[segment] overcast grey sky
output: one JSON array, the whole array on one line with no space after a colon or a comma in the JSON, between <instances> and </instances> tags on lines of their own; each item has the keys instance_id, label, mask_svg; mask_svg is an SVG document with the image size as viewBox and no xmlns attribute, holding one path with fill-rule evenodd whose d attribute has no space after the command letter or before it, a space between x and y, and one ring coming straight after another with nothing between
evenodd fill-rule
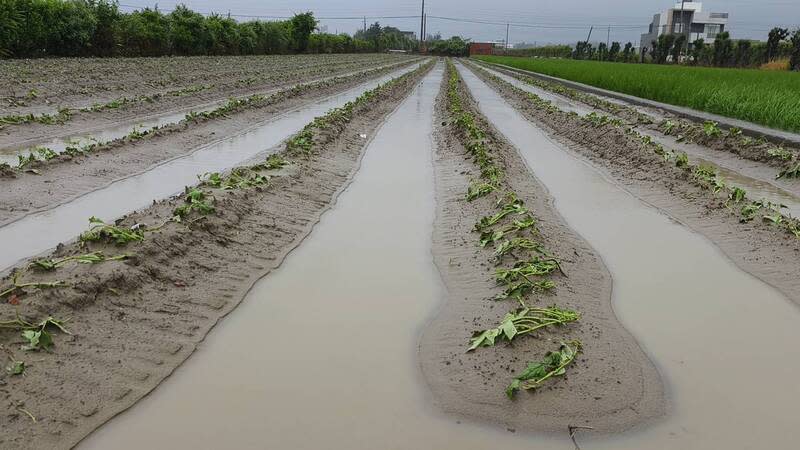
<instances>
[{"instance_id":1,"label":"overcast grey sky","mask_svg":"<svg viewBox=\"0 0 800 450\"><path fill-rule=\"evenodd\" d=\"M654 14L669 7L672 0L426 0L426 12L432 16L495 22L508 22L532 25L528 27L511 26L510 42L571 43L586 38L590 24L596 26L592 38L605 40L609 24L618 26L611 28L611 40L638 42L640 35ZM313 11L318 18L337 17L368 16L367 23L377 21L382 24L419 32L419 19L386 18L376 19L369 16L400 16L419 15L421 0L195 0L160 0L157 5L163 10L169 10L181 2L201 13L215 12L245 15L284 16L308 10ZM769 29L777 25L793 28L800 26L800 0L711 0L702 2L704 11L730 12L730 30L734 38L749 38L765 40ZM427 29L429 33L441 32L443 36L460 35L475 40L501 40L505 38L505 25L464 23L429 17ZM362 26L361 20L325 20L320 21L331 32L353 32ZM156 0L119 0L122 5L153 6Z\"/></svg>"}]
</instances>

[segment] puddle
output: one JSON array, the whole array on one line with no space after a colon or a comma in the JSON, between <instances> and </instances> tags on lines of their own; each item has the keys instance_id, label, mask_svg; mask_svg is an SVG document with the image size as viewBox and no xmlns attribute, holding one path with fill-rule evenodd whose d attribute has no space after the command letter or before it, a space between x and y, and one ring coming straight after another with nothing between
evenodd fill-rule
<instances>
[{"instance_id":1,"label":"puddle","mask_svg":"<svg viewBox=\"0 0 800 450\"><path fill-rule=\"evenodd\" d=\"M778 169L757 162L751 161L695 144L680 143L674 138L643 127L633 127L641 134L649 136L656 142L670 149L687 153L692 164L700 164L713 168L727 183L744 189L752 200L765 199L778 204L783 204L788 207L782 211L794 217L800 217L800 187L783 189L775 179ZM603 115L609 115L607 112L593 108L582 103L528 84L504 73L482 66L487 71L518 88L537 95L552 102L563 111L586 115L593 112ZM618 99L616 103L632 107L649 115L657 122L660 118L644 108L630 105Z\"/></svg>"},{"instance_id":2,"label":"puddle","mask_svg":"<svg viewBox=\"0 0 800 450\"><path fill-rule=\"evenodd\" d=\"M415 64L314 103L285 113L269 121L255 125L235 136L211 143L191 153L156 166L148 171L114 182L106 187L83 195L69 202L43 212L32 214L0 228L0 242L7 243L0 254L0 271L7 269L24 258L39 254L77 236L88 228L88 217L95 216L109 222L129 212L147 206L155 199L162 199L179 192L187 185L194 185L197 181L197 175L230 168L263 153L280 143L316 117L357 97L364 92L417 67Z\"/></svg>"},{"instance_id":3,"label":"puddle","mask_svg":"<svg viewBox=\"0 0 800 450\"><path fill-rule=\"evenodd\" d=\"M85 130L78 134L66 136L59 136L49 139L34 139L12 144L0 149L0 162L15 166L19 163L18 156L23 155L28 155L33 147L39 146L48 147L56 153L63 153L67 147L86 145L96 142L108 142L126 136L134 130L145 130L178 122L182 120L191 112L199 113L211 111L228 102L228 98L195 105L190 107L167 113L158 113L141 117L111 126L103 125ZM283 86L276 88L251 92L244 96L237 96L231 98L244 98L254 94L267 95L289 88L291 86ZM364 71L360 70L308 81L312 83L327 80L337 77L353 75ZM385 65L379 67L390 67L405 63L401 63Z\"/></svg>"},{"instance_id":4,"label":"puddle","mask_svg":"<svg viewBox=\"0 0 800 450\"><path fill-rule=\"evenodd\" d=\"M391 116L370 145L356 178L303 244L290 255L281 267L257 283L244 302L217 327L193 356L150 396L91 435L79 448L182 448L367 449L529 449L530 442L518 435L458 422L437 413L429 404L429 396L422 383L415 349L421 326L440 304L444 289L431 259L430 244L435 205L431 151L432 107L444 71L441 63ZM570 449L564 436L561 448Z\"/></svg>"},{"instance_id":5,"label":"puddle","mask_svg":"<svg viewBox=\"0 0 800 450\"><path fill-rule=\"evenodd\" d=\"M523 117L473 74L461 69L462 76L488 118L521 152L534 172L556 198L556 207L573 228L588 240L608 265L614 280L613 303L618 316L656 362L667 384L671 411L667 418L642 430L613 437L583 438L581 449L643 449L666 448L696 449L719 448L795 448L799 437L797 407L800 396L800 351L794 343L800 339L800 310L767 285L739 270L711 243L652 208L646 206L585 163L568 153Z\"/></svg>"}]
</instances>

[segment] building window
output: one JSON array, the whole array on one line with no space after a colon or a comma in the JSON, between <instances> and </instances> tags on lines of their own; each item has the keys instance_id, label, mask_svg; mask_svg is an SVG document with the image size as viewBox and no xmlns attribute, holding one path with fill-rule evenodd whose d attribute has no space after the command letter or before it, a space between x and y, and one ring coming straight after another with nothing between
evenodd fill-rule
<instances>
[{"instance_id":1,"label":"building window","mask_svg":"<svg viewBox=\"0 0 800 450\"><path fill-rule=\"evenodd\" d=\"M709 39L715 39L717 35L721 32L721 26L717 24L706 24L705 28L706 32L706 37Z\"/></svg>"}]
</instances>

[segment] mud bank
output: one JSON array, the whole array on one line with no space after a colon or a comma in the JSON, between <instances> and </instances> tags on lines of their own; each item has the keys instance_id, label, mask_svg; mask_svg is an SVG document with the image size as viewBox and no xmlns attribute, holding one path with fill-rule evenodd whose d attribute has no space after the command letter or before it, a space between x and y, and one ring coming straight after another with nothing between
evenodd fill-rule
<instances>
[{"instance_id":1,"label":"mud bank","mask_svg":"<svg viewBox=\"0 0 800 450\"><path fill-rule=\"evenodd\" d=\"M350 120L336 120L329 128L316 132L311 155L290 157L290 165L273 174L267 187L213 191L215 212L178 223L171 221L139 242L120 248L112 244L68 245L60 247L54 256L82 254L89 250L103 250L107 256L127 252L128 260L68 265L49 273L25 272L25 280L61 279L67 284L59 289L18 289L19 312L30 321L46 315L70 319L66 325L72 335L53 331L55 343L52 353L20 353L20 332L3 331L0 335L4 348L12 351L15 358L28 360L24 376L3 375L0 399L2 406L0 447L29 448L69 448L94 429L147 394L191 354L218 320L233 309L259 278L281 264L287 253L302 241L356 171L368 138L384 119L403 100L431 66L426 66L378 93L374 98L356 107ZM173 197L120 220L121 226L162 223L185 200ZM17 307L4 302L0 307L0 317L12 318ZM4 289L11 283L7 277L2 284Z\"/></svg>"},{"instance_id":2,"label":"mud bank","mask_svg":"<svg viewBox=\"0 0 800 450\"><path fill-rule=\"evenodd\" d=\"M611 277L599 255L568 226L553 206L553 199L531 172L516 150L487 122L462 84L460 90L465 109L475 115L480 128L487 131L486 141L505 176L498 192L515 192L532 212L539 228L536 239L555 257L560 259L566 275L554 275L555 292L535 295L528 304L543 307L553 305L579 311L582 317L579 322L514 340L512 345L502 344L465 353L474 331L496 327L507 313L518 307L516 300L492 300L504 290L494 279L493 249L477 246L478 235L473 228L480 218L495 211L497 196L491 195L468 202L464 199L470 182L479 178L480 169L476 166L454 127L454 119L446 108L445 84L436 103L436 150L434 159L437 207L433 243L433 255L447 289L445 304L426 326L420 345L421 366L438 406L448 413L527 431L563 431L570 425L590 425L600 432L620 431L663 414L665 409L661 382L654 366L617 319L611 307ZM524 368L528 361L536 360L562 342L577 339L583 343L584 352L564 379L555 379L534 393L521 392L513 402L503 393L511 379Z\"/></svg>"},{"instance_id":3,"label":"mud bank","mask_svg":"<svg viewBox=\"0 0 800 450\"><path fill-rule=\"evenodd\" d=\"M121 106L124 111L115 110L95 112L89 117L74 115L68 123L60 126L42 125L46 130L17 130L4 142L0 142L0 163L6 163L13 167L19 165L19 156L26 157L38 147L46 147L58 154L64 153L68 147L79 148L98 143L107 143L124 138L135 130L146 131L155 128L165 128L183 121L187 115L201 115L223 106L234 99L245 100L254 95L269 96L291 88L303 88L307 85L354 75L366 76L380 69L397 69L413 62L413 59L389 64L366 64L342 67L334 66L326 73L313 76L300 74L290 82L284 82L273 86L251 87L242 94L211 98L207 101L202 101L205 97L175 105L165 104L151 105L150 109L134 108L133 112Z\"/></svg>"},{"instance_id":4,"label":"mud bank","mask_svg":"<svg viewBox=\"0 0 800 450\"><path fill-rule=\"evenodd\" d=\"M800 267L796 263L800 248L800 240L781 228L762 219L763 211L753 221L741 222L740 205L730 206L726 198L714 195L712 191L700 185L674 163L665 163L662 157L644 150L640 144L622 131L609 126L594 126L576 116L562 112L542 109L533 104L525 92L468 65L472 72L496 90L502 97L525 117L545 129L553 140L588 159L631 193L708 238L741 269L774 287L794 302L800 305Z\"/></svg>"},{"instance_id":5,"label":"mud bank","mask_svg":"<svg viewBox=\"0 0 800 450\"><path fill-rule=\"evenodd\" d=\"M225 146L227 142L256 133L263 128L267 128L275 121L296 111L307 109L372 80L383 80L407 72L410 68L399 69L395 67L368 71L324 83L308 85L307 90L295 96L288 91L270 98L260 107L245 110L214 119L186 122L170 126L142 139L132 140L127 138L116 141L96 151L74 157L62 155L45 163L33 164L39 173L17 173L15 177L0 178L2 188L0 210L0 225L4 225L33 213L46 210L116 182L147 171L167 162L216 146ZM288 136L292 132L287 130L283 136Z\"/></svg>"},{"instance_id":6,"label":"mud bank","mask_svg":"<svg viewBox=\"0 0 800 450\"><path fill-rule=\"evenodd\" d=\"M518 88L551 102L561 110L584 115L593 113L620 119L641 134L672 150L684 152L689 156L691 162L713 168L725 179L746 190L750 197L787 205L786 211L795 217L800 217L800 180L786 177L775 179L779 171L793 163L768 153L781 148L785 157L797 153L795 149L781 147L781 143L762 142L721 131L718 137L709 136L700 131L703 125L679 118L667 112L639 106L626 104L621 101L612 102L608 99L570 89L553 83L548 83L502 67L477 64L481 68Z\"/></svg>"},{"instance_id":7,"label":"mud bank","mask_svg":"<svg viewBox=\"0 0 800 450\"><path fill-rule=\"evenodd\" d=\"M548 137L546 132L522 115L491 88L464 68L461 75L489 120L518 148L541 182L549 188L563 217L601 254L614 279L613 300L616 314L652 357L666 383L670 409L668 415L646 427L610 436L581 436L580 444L582 449L636 449L793 448L798 438L796 408L800 395L796 381L800 373L800 364L794 344L800 337L800 309L778 291L735 266L712 242L632 194L585 158ZM770 367L768 378L764 376L764 367Z\"/></svg>"}]
</instances>

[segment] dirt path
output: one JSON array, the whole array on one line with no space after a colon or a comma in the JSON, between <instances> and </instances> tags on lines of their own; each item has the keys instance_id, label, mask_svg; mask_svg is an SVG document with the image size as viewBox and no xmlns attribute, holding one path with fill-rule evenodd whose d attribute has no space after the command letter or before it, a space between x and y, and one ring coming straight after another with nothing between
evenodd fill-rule
<instances>
[{"instance_id":1,"label":"dirt path","mask_svg":"<svg viewBox=\"0 0 800 450\"><path fill-rule=\"evenodd\" d=\"M4 348L11 349L15 357L28 359L25 375L11 378L4 372L0 394L2 405L0 447L29 448L69 448L100 425L147 394L191 354L219 319L233 309L261 276L278 266L289 251L301 242L355 172L367 141L360 134L371 135L379 124L406 97L425 71L421 70L397 82L354 110L351 121L334 120L329 126L316 132L310 157L294 155L289 166L273 174L267 187L211 191L208 195L214 198L214 212L205 216L190 215L184 223L170 222L138 243L129 244L123 249L110 244L89 246L91 250L103 250L107 256L125 251L132 255L125 261L109 261L98 264L69 264L53 273L26 272L24 278L31 280L58 277L69 282L64 289L33 289L19 299L19 311L31 321L43 315L70 317L67 327L71 336L53 330L55 342L52 353L19 353L20 333L7 331L0 334ZM180 197L156 204L123 220L124 227L139 223L160 223L185 201ZM58 249L58 256L84 253L88 250L74 243ZM13 317L15 306L4 302L0 307L0 317ZM7 277L2 284L4 289L11 283Z\"/></svg>"},{"instance_id":2,"label":"dirt path","mask_svg":"<svg viewBox=\"0 0 800 450\"><path fill-rule=\"evenodd\" d=\"M682 223L705 236L729 257L737 266L774 287L793 301L800 304L800 267L796 263L800 245L800 240L779 227L760 219L769 212L760 212L753 221L742 222L741 205L728 207L729 203L695 181L673 163L666 163L662 157L644 150L638 141L621 130L611 127L595 126L576 116L561 112L547 111L534 105L523 91L514 88L509 84L486 77L484 73L477 71L476 75L492 86L507 101L525 117L545 128L552 139L583 156L604 170L606 174L639 198L663 211Z\"/></svg>"},{"instance_id":3,"label":"dirt path","mask_svg":"<svg viewBox=\"0 0 800 450\"><path fill-rule=\"evenodd\" d=\"M317 86L300 95L287 98L278 97L272 104L231 114L226 117L177 126L136 141L121 141L105 150L97 151L73 158L64 156L48 161L44 167L39 167L40 174L23 173L14 178L0 178L0 184L3 188L0 210L0 225L5 225L34 213L42 212L119 181L145 172L174 159L184 157L206 148L225 146L227 142L268 129L273 122L298 110L313 109L314 105L373 80L386 80L391 75L396 75L411 69L404 68L392 70L388 69L371 72L368 77L356 75L340 79L338 83ZM282 131L284 137L292 133L293 128Z\"/></svg>"},{"instance_id":4,"label":"dirt path","mask_svg":"<svg viewBox=\"0 0 800 450\"><path fill-rule=\"evenodd\" d=\"M579 311L582 317L578 323L537 333L536 337L516 339L514 343L464 353L474 331L496 327L505 314L517 308L515 300L495 301L491 299L504 290L492 279L496 265L491 260L493 249L477 246L478 234L472 229L482 216L495 213L497 199L494 194L467 203L464 198L471 180L479 179L480 171L459 139L452 124L455 119L446 111L444 86L437 105L437 124L449 123L436 128L437 138L435 163L438 212L435 224L433 255L447 288L447 302L425 329L420 348L421 365L438 405L447 412L526 431L563 431L570 425L590 425L603 432L626 429L664 414L663 388L655 367L617 319L611 307L611 277L599 255L568 225L553 206L553 198L536 178L519 154L481 115L465 87L460 90L467 109L478 116L480 127L488 131L487 140L503 171L505 181L499 192L514 191L533 213L538 223L537 240L553 255L561 260L566 276L554 275L555 293L534 295L528 304L545 307L552 305ZM566 379L534 393L522 393L512 403L504 392L511 379L530 361L544 354L556 344L579 339L585 348L579 364L570 368Z\"/></svg>"}]
</instances>

